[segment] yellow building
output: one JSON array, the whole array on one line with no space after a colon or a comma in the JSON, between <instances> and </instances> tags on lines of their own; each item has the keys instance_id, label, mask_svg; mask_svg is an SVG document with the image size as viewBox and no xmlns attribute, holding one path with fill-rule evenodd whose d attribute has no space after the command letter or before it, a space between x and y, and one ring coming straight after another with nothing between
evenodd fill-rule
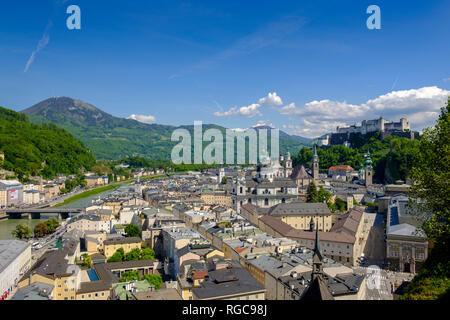
<instances>
[{"instance_id":1,"label":"yellow building","mask_svg":"<svg viewBox=\"0 0 450 320\"><path fill-rule=\"evenodd\" d=\"M80 287L76 294L76 300L109 300L111 295L111 285L103 280L98 281L86 282L81 283Z\"/></svg>"},{"instance_id":2,"label":"yellow building","mask_svg":"<svg viewBox=\"0 0 450 320\"><path fill-rule=\"evenodd\" d=\"M114 238L106 240L103 242L104 254L107 259L111 257L117 250L121 248L123 249L125 253L127 253L136 248L141 249L142 240L140 238L134 237L128 237L126 238Z\"/></svg>"},{"instance_id":3,"label":"yellow building","mask_svg":"<svg viewBox=\"0 0 450 320\"><path fill-rule=\"evenodd\" d=\"M333 219L335 215L331 212L325 203L308 203L301 201L295 201L288 203L284 203L278 204L270 208L261 208L251 204L244 204L241 208L241 214L251 222L256 225L259 224L258 220L265 215L269 215L278 218L285 223L296 229L303 230L309 230L311 221L312 219L317 227L318 226L320 231L328 232L331 228L333 224Z\"/></svg>"},{"instance_id":4,"label":"yellow building","mask_svg":"<svg viewBox=\"0 0 450 320\"><path fill-rule=\"evenodd\" d=\"M228 194L224 191L203 191L201 195L201 200L203 200L205 204L211 205L213 204L217 204L229 207L233 206L232 205L232 198L230 194Z\"/></svg>"},{"instance_id":5,"label":"yellow building","mask_svg":"<svg viewBox=\"0 0 450 320\"><path fill-rule=\"evenodd\" d=\"M25 274L23 278L19 281L18 286L20 288L30 285L36 282L42 282L54 286L52 297L53 300L76 300L76 291L80 284L80 278L81 270L77 265L67 264L66 250L57 250L45 254L43 258L38 261L33 268Z\"/></svg>"}]
</instances>

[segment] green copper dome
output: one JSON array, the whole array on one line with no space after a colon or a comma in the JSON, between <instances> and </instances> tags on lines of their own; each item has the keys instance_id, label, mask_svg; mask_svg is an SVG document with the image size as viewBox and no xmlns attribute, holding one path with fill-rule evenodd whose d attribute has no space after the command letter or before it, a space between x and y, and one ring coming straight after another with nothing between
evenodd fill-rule
<instances>
[{"instance_id":1,"label":"green copper dome","mask_svg":"<svg viewBox=\"0 0 450 320\"><path fill-rule=\"evenodd\" d=\"M372 161L370 157L370 151L368 151L368 152L365 159L365 166L366 168L370 167L371 169L372 165Z\"/></svg>"},{"instance_id":2,"label":"green copper dome","mask_svg":"<svg viewBox=\"0 0 450 320\"><path fill-rule=\"evenodd\" d=\"M360 165L359 174L364 175L365 171L363 167L363 165L361 162Z\"/></svg>"}]
</instances>

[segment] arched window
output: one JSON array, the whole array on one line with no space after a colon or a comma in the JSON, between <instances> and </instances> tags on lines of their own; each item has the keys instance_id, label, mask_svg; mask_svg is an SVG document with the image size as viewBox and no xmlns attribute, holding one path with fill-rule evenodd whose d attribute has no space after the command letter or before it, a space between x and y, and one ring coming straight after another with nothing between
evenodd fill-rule
<instances>
[{"instance_id":1,"label":"arched window","mask_svg":"<svg viewBox=\"0 0 450 320\"><path fill-rule=\"evenodd\" d=\"M268 198L265 198L264 203L265 206L268 206L269 205L269 201Z\"/></svg>"}]
</instances>

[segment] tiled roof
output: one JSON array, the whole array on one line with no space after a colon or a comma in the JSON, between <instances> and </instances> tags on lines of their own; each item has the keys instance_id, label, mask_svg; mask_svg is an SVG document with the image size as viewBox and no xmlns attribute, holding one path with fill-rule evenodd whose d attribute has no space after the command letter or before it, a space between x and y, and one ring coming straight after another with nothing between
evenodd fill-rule
<instances>
[{"instance_id":1,"label":"tiled roof","mask_svg":"<svg viewBox=\"0 0 450 320\"><path fill-rule=\"evenodd\" d=\"M295 167L290 177L290 178L295 180L306 179L313 179L313 177L309 174L307 172L304 166L303 165L299 165Z\"/></svg>"}]
</instances>

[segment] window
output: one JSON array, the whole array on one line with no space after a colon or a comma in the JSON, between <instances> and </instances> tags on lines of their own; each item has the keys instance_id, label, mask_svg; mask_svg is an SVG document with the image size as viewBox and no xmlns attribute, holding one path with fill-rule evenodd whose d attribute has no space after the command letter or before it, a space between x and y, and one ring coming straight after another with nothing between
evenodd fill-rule
<instances>
[{"instance_id":1,"label":"window","mask_svg":"<svg viewBox=\"0 0 450 320\"><path fill-rule=\"evenodd\" d=\"M348 256L346 260L348 262L350 262Z\"/></svg>"},{"instance_id":2,"label":"window","mask_svg":"<svg viewBox=\"0 0 450 320\"><path fill-rule=\"evenodd\" d=\"M269 203L268 198L265 198L264 203L264 205L268 206Z\"/></svg>"}]
</instances>

